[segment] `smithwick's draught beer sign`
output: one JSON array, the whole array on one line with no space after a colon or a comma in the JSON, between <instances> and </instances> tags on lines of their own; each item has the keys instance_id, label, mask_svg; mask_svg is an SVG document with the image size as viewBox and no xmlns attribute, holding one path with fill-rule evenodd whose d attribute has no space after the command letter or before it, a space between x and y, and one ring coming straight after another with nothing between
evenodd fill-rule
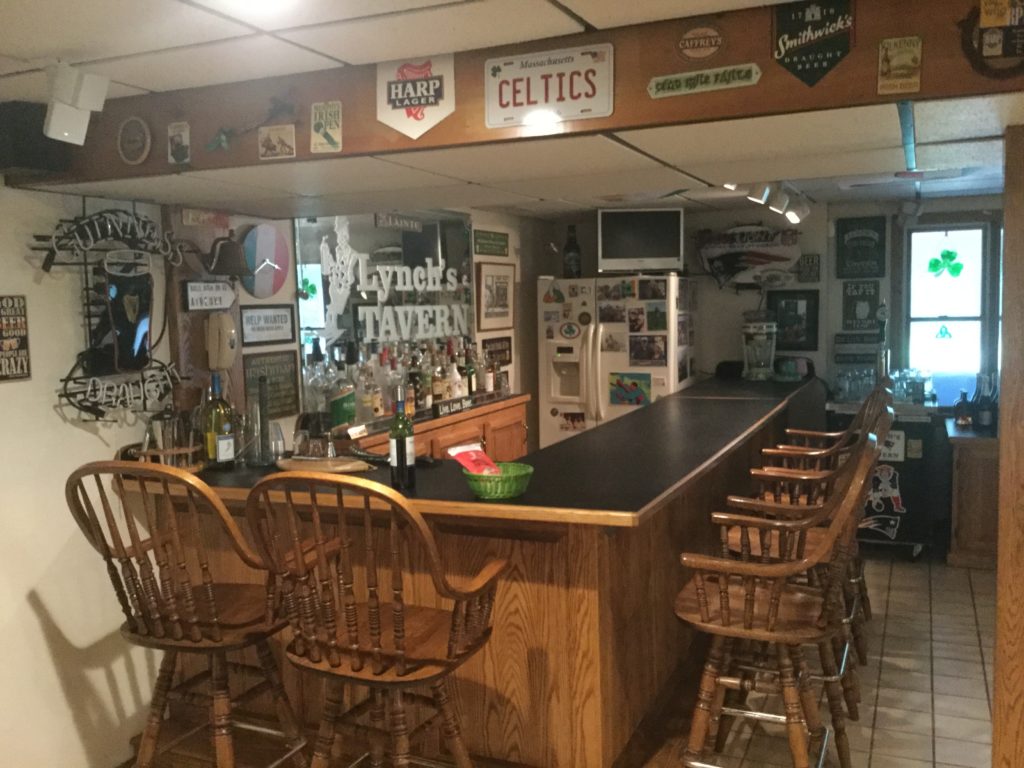
<instances>
[{"instance_id":1,"label":"smithwick's draught beer sign","mask_svg":"<svg viewBox=\"0 0 1024 768\"><path fill-rule=\"evenodd\" d=\"M423 59L386 62L377 64L377 120L416 140L454 112L455 100L454 55L448 54Z\"/></svg>"},{"instance_id":2,"label":"smithwick's draught beer sign","mask_svg":"<svg viewBox=\"0 0 1024 768\"><path fill-rule=\"evenodd\" d=\"M774 59L808 86L813 86L837 66L850 52L854 36L854 0L809 0L776 6L774 13Z\"/></svg>"}]
</instances>

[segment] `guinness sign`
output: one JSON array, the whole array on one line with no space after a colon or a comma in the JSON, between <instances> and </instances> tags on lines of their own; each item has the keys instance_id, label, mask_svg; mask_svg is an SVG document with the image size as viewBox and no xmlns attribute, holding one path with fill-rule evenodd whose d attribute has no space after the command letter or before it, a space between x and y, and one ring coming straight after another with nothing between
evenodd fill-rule
<instances>
[{"instance_id":1,"label":"guinness sign","mask_svg":"<svg viewBox=\"0 0 1024 768\"><path fill-rule=\"evenodd\" d=\"M775 7L774 42L773 55L776 61L808 86L813 86L837 66L849 53L853 43L854 19L853 0L806 0Z\"/></svg>"}]
</instances>

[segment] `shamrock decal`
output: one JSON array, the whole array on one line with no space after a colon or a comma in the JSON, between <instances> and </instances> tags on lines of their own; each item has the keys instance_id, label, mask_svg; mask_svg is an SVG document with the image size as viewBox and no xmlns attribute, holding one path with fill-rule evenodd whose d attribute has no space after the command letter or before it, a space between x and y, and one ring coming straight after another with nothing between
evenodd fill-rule
<instances>
[{"instance_id":1,"label":"shamrock decal","mask_svg":"<svg viewBox=\"0 0 1024 768\"><path fill-rule=\"evenodd\" d=\"M950 276L956 278L961 274L964 265L957 261L958 255L956 251L946 249L942 251L939 258L932 258L929 262L928 271L937 277L944 272L948 272Z\"/></svg>"},{"instance_id":2,"label":"shamrock decal","mask_svg":"<svg viewBox=\"0 0 1024 768\"><path fill-rule=\"evenodd\" d=\"M499 65L495 65L491 67L490 73L493 78L499 77L503 68Z\"/></svg>"},{"instance_id":3,"label":"shamrock decal","mask_svg":"<svg viewBox=\"0 0 1024 768\"><path fill-rule=\"evenodd\" d=\"M303 277L300 290L299 292L304 300L317 295L317 286L307 277Z\"/></svg>"}]
</instances>

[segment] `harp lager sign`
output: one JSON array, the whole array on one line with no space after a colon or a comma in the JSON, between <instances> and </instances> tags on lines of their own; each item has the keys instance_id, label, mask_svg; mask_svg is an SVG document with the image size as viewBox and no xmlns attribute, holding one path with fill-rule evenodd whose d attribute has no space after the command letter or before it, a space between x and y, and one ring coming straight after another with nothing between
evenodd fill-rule
<instances>
[{"instance_id":1,"label":"harp lager sign","mask_svg":"<svg viewBox=\"0 0 1024 768\"><path fill-rule=\"evenodd\" d=\"M386 62L377 64L377 120L416 140L455 111L454 56L449 54L420 59Z\"/></svg>"},{"instance_id":2,"label":"harp lager sign","mask_svg":"<svg viewBox=\"0 0 1024 768\"><path fill-rule=\"evenodd\" d=\"M775 7L774 15L774 48L773 55L776 61L808 86L813 86L825 76L847 56L852 46L854 27L854 0L805 0Z\"/></svg>"}]
</instances>

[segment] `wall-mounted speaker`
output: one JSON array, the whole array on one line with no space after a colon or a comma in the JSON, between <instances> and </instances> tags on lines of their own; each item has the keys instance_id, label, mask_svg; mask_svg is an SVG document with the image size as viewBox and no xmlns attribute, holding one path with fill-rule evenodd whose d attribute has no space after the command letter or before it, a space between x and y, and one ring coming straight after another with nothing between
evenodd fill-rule
<instances>
[{"instance_id":1,"label":"wall-mounted speaker","mask_svg":"<svg viewBox=\"0 0 1024 768\"><path fill-rule=\"evenodd\" d=\"M47 109L46 105L31 102L12 101L0 103L0 173L35 172L62 172L67 170L70 164L71 148L69 144L48 138L44 135L43 130Z\"/></svg>"},{"instance_id":2,"label":"wall-mounted speaker","mask_svg":"<svg viewBox=\"0 0 1024 768\"><path fill-rule=\"evenodd\" d=\"M75 144L80 146L84 144L91 114L89 110L79 109L57 100L51 100L48 105L44 122L43 132L47 137L59 141Z\"/></svg>"}]
</instances>

